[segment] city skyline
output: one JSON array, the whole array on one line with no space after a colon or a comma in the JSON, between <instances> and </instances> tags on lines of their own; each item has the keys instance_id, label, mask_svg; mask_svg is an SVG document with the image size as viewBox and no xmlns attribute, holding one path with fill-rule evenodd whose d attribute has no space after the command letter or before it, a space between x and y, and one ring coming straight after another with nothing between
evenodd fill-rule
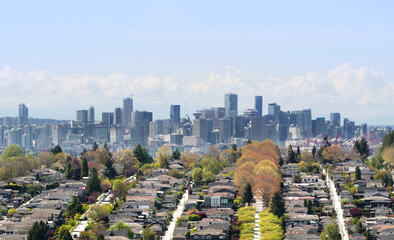
<instances>
[{"instance_id":1,"label":"city skyline","mask_svg":"<svg viewBox=\"0 0 394 240\"><path fill-rule=\"evenodd\" d=\"M139 109L134 107L133 103L135 99L132 97L127 97L118 101L124 105L127 102L131 101L131 107L129 102L126 108L132 108L127 111L130 115L134 111L145 111L152 112L153 120L164 119L172 119L171 114L174 106L178 106L177 113L181 119L187 116L193 119L193 114L197 111L220 107L226 110L226 98L228 95L235 96L237 115L243 115L245 111L252 109L259 111L256 107L256 97L261 97L262 111L262 115L270 114L270 105L278 105L282 111L287 111L312 110L312 118L317 118L321 117L332 120L334 114L340 114L342 118L351 119L358 124L365 123L369 125L382 126L386 125L389 126L394 126L394 122L390 120L386 123L377 123L365 121L358 119L354 119L347 115L341 112L327 112L319 115L319 114L314 113L313 109L309 108L291 109L283 109L283 106L277 102L267 102L264 100L264 96L251 96L253 102L250 106L246 106L244 109L239 107L238 94L229 92L223 95L225 98L222 105L216 106L205 106L200 109L196 109L190 113L183 113L184 111L181 104L170 104L167 109L161 109L164 114L157 118L154 111L150 111L146 109ZM40 119L50 119L64 121L69 121L92 122L91 111L93 112L93 121L102 121L105 114L118 112L119 116L118 117L118 123L123 122L131 122L131 117L125 121L124 117L122 104L118 104L117 106L105 111L98 111L95 106L83 106L78 109L74 109L73 116L67 119L54 118L44 115L39 117L30 115L29 118ZM20 111L22 105L24 108L28 107L30 113L31 109L26 103L19 103L19 107L15 110L17 115L0 115L0 118L9 117L17 117L21 114ZM78 119L78 114L83 111L85 116ZM343 119L340 119L340 124L343 124ZM87 120L80 120L83 118ZM244 107L244 104L240 105Z\"/></svg>"},{"instance_id":2,"label":"city skyline","mask_svg":"<svg viewBox=\"0 0 394 240\"><path fill-rule=\"evenodd\" d=\"M331 112L340 112L350 118L371 124L393 124L394 82L394 70L391 65L393 55L394 19L390 11L394 3L387 1L379 5L357 0L356 8L353 2L332 1L325 3L309 1L288 1L284 4L272 2L249 1L245 3L230 1L205 4L186 3L177 1L166 3L124 2L112 3L85 1L76 7L72 4L43 1L28 2L24 1L2 1L0 5L0 34L3 43L0 48L0 115L17 115L13 106L24 101L31 109L30 116L72 120L75 110L94 105L97 112L107 112L122 105L120 99L134 94L136 109L155 112L154 118L165 118L170 105L182 104L182 116L191 114L197 109L222 105L222 99L217 97L231 91L238 94L240 109L252 108L253 104L252 96L263 95L266 102L277 102L284 109L314 109L314 116L327 116ZM263 112L267 110L265 103Z\"/></svg>"}]
</instances>

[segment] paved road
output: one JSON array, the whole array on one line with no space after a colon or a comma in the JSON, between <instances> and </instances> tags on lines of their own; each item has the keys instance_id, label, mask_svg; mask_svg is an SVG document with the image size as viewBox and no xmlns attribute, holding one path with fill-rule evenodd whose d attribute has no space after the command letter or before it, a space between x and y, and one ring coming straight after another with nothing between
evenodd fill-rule
<instances>
[{"instance_id":1,"label":"paved road","mask_svg":"<svg viewBox=\"0 0 394 240\"><path fill-rule=\"evenodd\" d=\"M185 203L187 202L189 194L187 189L183 195L183 196L178 205L177 209L174 211L172 220L167 230L163 239L164 240L172 240L176 223L176 220L181 216L183 212L185 207Z\"/></svg>"},{"instance_id":2,"label":"paved road","mask_svg":"<svg viewBox=\"0 0 394 240\"><path fill-rule=\"evenodd\" d=\"M255 220L255 225L254 229L255 233L254 236L254 240L260 240L261 238L260 227L259 222L260 220L259 213L264 210L264 203L261 198L256 198L255 201L255 203L253 203L253 207L257 208L256 209Z\"/></svg>"},{"instance_id":3,"label":"paved road","mask_svg":"<svg viewBox=\"0 0 394 240\"><path fill-rule=\"evenodd\" d=\"M83 231L84 231L88 224L88 220L84 220L79 222L76 228L73 231L71 235L73 238L78 237L80 236L80 232ZM82 215L80 219L84 219L90 211L92 206L96 204L102 205L103 204L108 203L104 201L108 198L108 193L103 193L97 198L97 202L94 204L90 205L88 210Z\"/></svg>"},{"instance_id":4,"label":"paved road","mask_svg":"<svg viewBox=\"0 0 394 240\"><path fill-rule=\"evenodd\" d=\"M342 238L342 240L349 240L349 238L346 229L343 214L343 209L342 209L340 196L338 196L334 182L329 178L325 169L323 169L323 172L326 176L327 186L329 187L330 191L331 199L336 212L337 218L337 222Z\"/></svg>"}]
</instances>

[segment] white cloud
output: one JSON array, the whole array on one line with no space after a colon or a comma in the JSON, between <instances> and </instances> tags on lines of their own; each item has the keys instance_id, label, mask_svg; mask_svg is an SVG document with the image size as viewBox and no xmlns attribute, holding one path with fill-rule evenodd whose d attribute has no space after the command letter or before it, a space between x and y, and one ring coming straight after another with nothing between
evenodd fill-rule
<instances>
[{"instance_id":1,"label":"white cloud","mask_svg":"<svg viewBox=\"0 0 394 240\"><path fill-rule=\"evenodd\" d=\"M85 107L90 105L101 106L120 106L122 98L134 94L135 99L146 106L155 105L167 106L172 103L178 103L186 106L197 108L216 106L223 106L223 94L229 92L238 93L240 113L243 109L253 107L253 95L264 95L264 104L271 102L277 102L285 110L312 108L313 112L341 111L352 117L368 118L372 114L384 115L391 111L394 100L394 83L385 79L384 75L366 67L356 68L349 63L345 63L325 73L313 72L308 72L303 75L294 76L289 79L284 79L276 76L266 77L259 81L255 80L244 72L231 66L227 66L222 72L212 71L202 81L193 81L183 82L174 75L159 77L150 75L133 78L121 73L114 73L105 77L91 76L82 76L77 74L63 75L58 75L45 71L38 71L20 72L9 66L0 69L0 109L15 106L22 101L26 102L29 107L56 107L65 108L69 106Z\"/></svg>"}]
</instances>

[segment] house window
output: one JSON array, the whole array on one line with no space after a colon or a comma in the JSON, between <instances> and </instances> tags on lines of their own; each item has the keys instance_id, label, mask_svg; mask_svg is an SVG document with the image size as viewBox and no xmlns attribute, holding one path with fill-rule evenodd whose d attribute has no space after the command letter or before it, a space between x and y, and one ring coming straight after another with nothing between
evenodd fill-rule
<instances>
[{"instance_id":1,"label":"house window","mask_svg":"<svg viewBox=\"0 0 394 240\"><path fill-rule=\"evenodd\" d=\"M220 199L214 198L212 199L211 200L211 205L214 206L219 206L220 205L219 200Z\"/></svg>"},{"instance_id":2,"label":"house window","mask_svg":"<svg viewBox=\"0 0 394 240\"><path fill-rule=\"evenodd\" d=\"M211 235L208 235L207 234L206 239L212 239Z\"/></svg>"},{"instance_id":3,"label":"house window","mask_svg":"<svg viewBox=\"0 0 394 240\"><path fill-rule=\"evenodd\" d=\"M225 239L225 236L221 235L220 234L219 239Z\"/></svg>"},{"instance_id":4,"label":"house window","mask_svg":"<svg viewBox=\"0 0 394 240\"><path fill-rule=\"evenodd\" d=\"M221 199L221 204L227 204L228 203L228 199L222 198Z\"/></svg>"}]
</instances>

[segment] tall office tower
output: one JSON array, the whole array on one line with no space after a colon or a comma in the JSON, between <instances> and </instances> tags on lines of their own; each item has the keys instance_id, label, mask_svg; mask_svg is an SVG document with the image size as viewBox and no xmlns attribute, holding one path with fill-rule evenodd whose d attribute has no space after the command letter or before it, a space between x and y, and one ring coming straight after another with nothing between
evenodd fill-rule
<instances>
[{"instance_id":1,"label":"tall office tower","mask_svg":"<svg viewBox=\"0 0 394 240\"><path fill-rule=\"evenodd\" d=\"M78 110L77 113L77 121L81 123L86 124L88 123L88 110Z\"/></svg>"},{"instance_id":2,"label":"tall office tower","mask_svg":"<svg viewBox=\"0 0 394 240\"><path fill-rule=\"evenodd\" d=\"M171 105L170 114L170 119L174 121L174 123L179 123L180 121L180 105Z\"/></svg>"},{"instance_id":3,"label":"tall office tower","mask_svg":"<svg viewBox=\"0 0 394 240\"><path fill-rule=\"evenodd\" d=\"M208 120L204 119L194 119L193 122L193 136L203 139L206 142L208 139Z\"/></svg>"},{"instance_id":4,"label":"tall office tower","mask_svg":"<svg viewBox=\"0 0 394 240\"><path fill-rule=\"evenodd\" d=\"M123 99L123 116L122 125L125 127L131 127L131 118L133 110L133 99L129 97Z\"/></svg>"},{"instance_id":5,"label":"tall office tower","mask_svg":"<svg viewBox=\"0 0 394 240\"><path fill-rule=\"evenodd\" d=\"M113 123L113 119L114 113L112 112L103 112L102 115L102 120L107 127L111 126Z\"/></svg>"},{"instance_id":6,"label":"tall office tower","mask_svg":"<svg viewBox=\"0 0 394 240\"><path fill-rule=\"evenodd\" d=\"M90 123L94 123L95 119L95 111L93 106L90 106L88 113L88 122Z\"/></svg>"},{"instance_id":7,"label":"tall office tower","mask_svg":"<svg viewBox=\"0 0 394 240\"><path fill-rule=\"evenodd\" d=\"M20 104L19 105L19 111L18 124L24 126L22 125L27 125L28 123L28 109L24 103Z\"/></svg>"},{"instance_id":8,"label":"tall office tower","mask_svg":"<svg viewBox=\"0 0 394 240\"><path fill-rule=\"evenodd\" d=\"M280 106L275 103L272 103L268 105L268 115L270 115L274 116L274 120L277 121L279 121L280 113Z\"/></svg>"},{"instance_id":9,"label":"tall office tower","mask_svg":"<svg viewBox=\"0 0 394 240\"><path fill-rule=\"evenodd\" d=\"M330 113L330 125L336 127L340 127L340 113Z\"/></svg>"},{"instance_id":10,"label":"tall office tower","mask_svg":"<svg viewBox=\"0 0 394 240\"><path fill-rule=\"evenodd\" d=\"M120 125L122 124L122 109L120 108L116 108L114 109L113 120L113 124Z\"/></svg>"},{"instance_id":11,"label":"tall office tower","mask_svg":"<svg viewBox=\"0 0 394 240\"><path fill-rule=\"evenodd\" d=\"M316 118L316 127L315 136L317 136L321 134L323 138L326 134L325 118L323 117L320 118Z\"/></svg>"},{"instance_id":12,"label":"tall office tower","mask_svg":"<svg viewBox=\"0 0 394 240\"><path fill-rule=\"evenodd\" d=\"M238 114L238 98L237 94L228 93L230 94L225 94L225 116L228 117L236 117Z\"/></svg>"},{"instance_id":13,"label":"tall office tower","mask_svg":"<svg viewBox=\"0 0 394 240\"><path fill-rule=\"evenodd\" d=\"M262 116L262 112L263 100L263 96L255 96L254 109L256 109L259 113L260 116Z\"/></svg>"}]
</instances>

